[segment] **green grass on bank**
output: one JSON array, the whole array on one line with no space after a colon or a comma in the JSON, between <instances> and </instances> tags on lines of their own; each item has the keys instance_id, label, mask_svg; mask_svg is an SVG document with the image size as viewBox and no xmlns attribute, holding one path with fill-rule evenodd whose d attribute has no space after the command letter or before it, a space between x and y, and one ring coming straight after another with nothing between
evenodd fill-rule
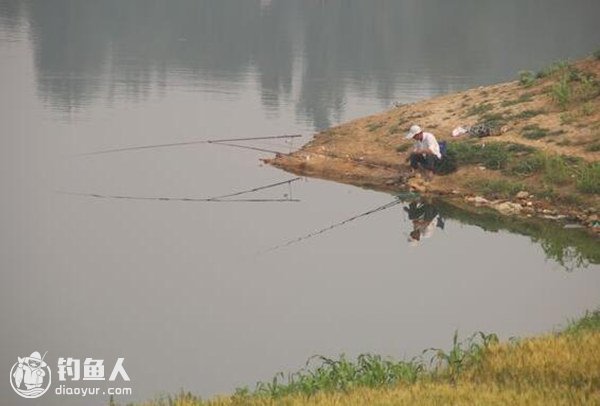
<instances>
[{"instance_id":1,"label":"green grass on bank","mask_svg":"<svg viewBox=\"0 0 600 406\"><path fill-rule=\"evenodd\" d=\"M586 194L600 194L600 162L585 162L581 159L542 152L526 145L503 142L495 142L481 143L476 140L468 140L449 143L447 147L447 157L440 168L440 173L449 173L462 166L477 165L487 169L499 171L512 179L504 180L489 180L472 185L476 191L505 198L511 196L527 187L527 178L532 177L533 188L537 191L542 189L547 190L554 187L572 185L574 191ZM549 198L556 197L550 194Z\"/></svg>"},{"instance_id":2,"label":"green grass on bank","mask_svg":"<svg viewBox=\"0 0 600 406\"><path fill-rule=\"evenodd\" d=\"M594 75L587 72L583 72L568 61L558 61L542 69L536 73L529 71L523 71L519 72L519 83L524 87L531 87L538 83L538 81L552 79L552 84L547 91L550 96L557 106L564 110L573 102L584 103L597 97L600 95L600 82ZM598 50L592 55L597 59Z\"/></svg>"},{"instance_id":3,"label":"green grass on bank","mask_svg":"<svg viewBox=\"0 0 600 406\"><path fill-rule=\"evenodd\" d=\"M456 333L449 349L431 349L424 351L422 356L408 361L396 361L373 355L361 355L355 360L349 360L343 356L335 360L316 356L301 371L284 376L278 373L272 380L257 383L255 389L241 388L233 395L205 401L188 393L164 397L138 406L263 405L356 405L370 404L393 405L476 404L497 405L506 404L547 405L598 404L600 400L600 311L594 311L571 323L561 332L533 338L521 339L500 343L495 335L476 334L461 342Z\"/></svg>"}]
</instances>

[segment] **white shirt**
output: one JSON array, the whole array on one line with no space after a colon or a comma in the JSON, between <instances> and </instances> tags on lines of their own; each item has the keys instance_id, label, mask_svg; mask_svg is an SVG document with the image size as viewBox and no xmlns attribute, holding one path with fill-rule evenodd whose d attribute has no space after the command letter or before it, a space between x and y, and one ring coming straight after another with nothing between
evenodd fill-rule
<instances>
[{"instance_id":1,"label":"white shirt","mask_svg":"<svg viewBox=\"0 0 600 406\"><path fill-rule=\"evenodd\" d=\"M415 145L415 149L429 149L438 159L442 158L440 151L439 145L434 135L430 133L424 132L422 141L417 141Z\"/></svg>"}]
</instances>

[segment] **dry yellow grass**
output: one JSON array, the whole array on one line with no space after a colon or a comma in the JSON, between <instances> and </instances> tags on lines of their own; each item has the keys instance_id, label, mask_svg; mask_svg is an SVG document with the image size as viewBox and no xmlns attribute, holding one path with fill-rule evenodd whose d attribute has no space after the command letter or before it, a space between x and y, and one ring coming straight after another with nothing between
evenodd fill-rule
<instances>
[{"instance_id":1,"label":"dry yellow grass","mask_svg":"<svg viewBox=\"0 0 600 406\"><path fill-rule=\"evenodd\" d=\"M513 343L496 344L487 349L481 362L467 369L460 377L456 385L452 385L443 375L428 375L416 383L376 389L360 388L346 392L320 393L313 396L296 395L277 398L252 396L244 397L222 397L204 401L189 395L181 395L169 400L152 401L138 406L230 406L247 405L251 406L284 405L290 406L319 405L325 406L344 405L489 405L600 405L600 331L585 330L569 333L526 339Z\"/></svg>"},{"instance_id":2,"label":"dry yellow grass","mask_svg":"<svg viewBox=\"0 0 600 406\"><path fill-rule=\"evenodd\" d=\"M532 388L528 387L523 388L501 387L497 385L464 383L460 383L455 386L448 384L420 383L404 388L376 389L360 389L347 393L319 394L313 397L293 396L278 399L264 398L243 399L223 398L203 403L191 398L181 398L173 402L170 406L197 406L201 405L220 406L236 406L240 405L259 406L283 405L288 406L304 406L308 405L323 406L351 406L378 405L382 406L413 405L431 406L436 405L583 405L600 404L600 392L573 390L567 387ZM153 402L142 406L157 406Z\"/></svg>"},{"instance_id":3,"label":"dry yellow grass","mask_svg":"<svg viewBox=\"0 0 600 406\"><path fill-rule=\"evenodd\" d=\"M600 391L600 332L586 332L577 334L565 334L558 336L551 336L525 340L513 346L507 344L493 346L489 348L480 365L467 372L465 378L473 382L484 382L515 386L543 387L566 386L586 391Z\"/></svg>"}]
</instances>

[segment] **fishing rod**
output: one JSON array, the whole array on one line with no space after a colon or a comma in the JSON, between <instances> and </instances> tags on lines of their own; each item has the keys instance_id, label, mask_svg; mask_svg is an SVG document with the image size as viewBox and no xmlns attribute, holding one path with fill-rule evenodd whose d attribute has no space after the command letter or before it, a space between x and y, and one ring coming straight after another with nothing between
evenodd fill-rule
<instances>
[{"instance_id":1,"label":"fishing rod","mask_svg":"<svg viewBox=\"0 0 600 406\"><path fill-rule=\"evenodd\" d=\"M329 226L291 240L289 240L281 244L271 248L263 252L268 252L283 248L288 246L319 235L336 228L347 224L358 219L375 213L381 211L386 210L399 204L403 203L403 201L399 199L394 199L394 200L383 205L379 206L375 208L351 217L339 222L333 224Z\"/></svg>"},{"instance_id":2,"label":"fishing rod","mask_svg":"<svg viewBox=\"0 0 600 406\"><path fill-rule=\"evenodd\" d=\"M107 195L92 193L62 192L59 192L63 194L75 196L82 196L103 199L116 199L127 200L150 201L168 201L191 202L222 202L220 203L229 202L235 203L244 202L250 202L254 203L259 202L300 202L299 199L282 198L274 199L231 199L223 200L199 198L190 198L184 197L180 198L176 197L157 197L135 196Z\"/></svg>"},{"instance_id":3,"label":"fishing rod","mask_svg":"<svg viewBox=\"0 0 600 406\"><path fill-rule=\"evenodd\" d=\"M297 177L288 180L266 185L242 191L224 195L213 197L208 200L217 200L224 199L258 191L271 188L278 186L287 184L291 186L292 183L297 181L301 179L301 177Z\"/></svg>"},{"instance_id":4,"label":"fishing rod","mask_svg":"<svg viewBox=\"0 0 600 406\"><path fill-rule=\"evenodd\" d=\"M237 144L233 144L225 142L211 142L211 144L227 146L239 148L244 149L255 150L257 151L271 153L279 155L288 155L287 153L283 153L279 151L268 149L250 146L239 145Z\"/></svg>"},{"instance_id":5,"label":"fishing rod","mask_svg":"<svg viewBox=\"0 0 600 406\"><path fill-rule=\"evenodd\" d=\"M289 139L303 136L300 134L291 134L289 135L266 136L241 138L219 139L188 141L171 143L147 145L123 147L89 152L74 155L74 157L81 157L115 153L151 149L166 148L189 145L200 144L222 144L230 142L263 140L282 139ZM234 147L238 145L230 145ZM269 153L273 151L265 151Z\"/></svg>"},{"instance_id":6,"label":"fishing rod","mask_svg":"<svg viewBox=\"0 0 600 406\"><path fill-rule=\"evenodd\" d=\"M153 201L168 201L191 202L300 202L300 200L291 198L291 194L286 198L261 199L257 198L239 199L230 199L234 197L287 184L290 185L302 178L298 177L291 179L236 192L228 194L206 198L176 197L150 196L113 195L107 194L56 191L58 193L75 196L81 196L102 199L115 199L130 200Z\"/></svg>"},{"instance_id":7,"label":"fishing rod","mask_svg":"<svg viewBox=\"0 0 600 406\"><path fill-rule=\"evenodd\" d=\"M33 371L40 369L42 367L44 360L45 356L46 356L48 351L46 351L41 358L40 363L40 365Z\"/></svg>"},{"instance_id":8,"label":"fishing rod","mask_svg":"<svg viewBox=\"0 0 600 406\"><path fill-rule=\"evenodd\" d=\"M192 141L171 143L135 146L126 147L103 150L84 153L74 155L74 157L82 157L123 152L163 148L167 148L180 146L200 144L210 144L219 145L270 153L283 156L287 156L291 155L291 151L287 153L270 149L232 143L232 142L247 141L272 140L279 139L289 139L293 141L294 138L302 137L302 134L290 134L288 135L251 137L220 139L202 140ZM398 169L398 165L380 163L352 157L348 156L344 157L331 153L316 152L312 154L338 159L351 161L357 164L388 169Z\"/></svg>"}]
</instances>

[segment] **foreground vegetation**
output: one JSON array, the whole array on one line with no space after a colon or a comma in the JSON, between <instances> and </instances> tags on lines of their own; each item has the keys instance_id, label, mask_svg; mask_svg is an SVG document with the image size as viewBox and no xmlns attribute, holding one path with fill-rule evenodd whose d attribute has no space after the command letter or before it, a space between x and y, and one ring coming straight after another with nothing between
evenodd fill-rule
<instances>
[{"instance_id":1,"label":"foreground vegetation","mask_svg":"<svg viewBox=\"0 0 600 406\"><path fill-rule=\"evenodd\" d=\"M279 373L271 381L258 383L255 390L238 389L235 395L206 401L187 393L151 401L139 406L191 406L210 405L214 406L253 405L408 405L471 404L494 405L518 404L527 405L550 405L600 404L600 311L595 311L572 323L562 332L534 338L522 339L500 343L495 335L478 333L463 341L455 334L450 350L433 349L425 350L422 356L409 361L395 361L372 355L361 355L353 362L342 356L336 360L319 357L313 360L318 363L286 377Z\"/></svg>"}]
</instances>

